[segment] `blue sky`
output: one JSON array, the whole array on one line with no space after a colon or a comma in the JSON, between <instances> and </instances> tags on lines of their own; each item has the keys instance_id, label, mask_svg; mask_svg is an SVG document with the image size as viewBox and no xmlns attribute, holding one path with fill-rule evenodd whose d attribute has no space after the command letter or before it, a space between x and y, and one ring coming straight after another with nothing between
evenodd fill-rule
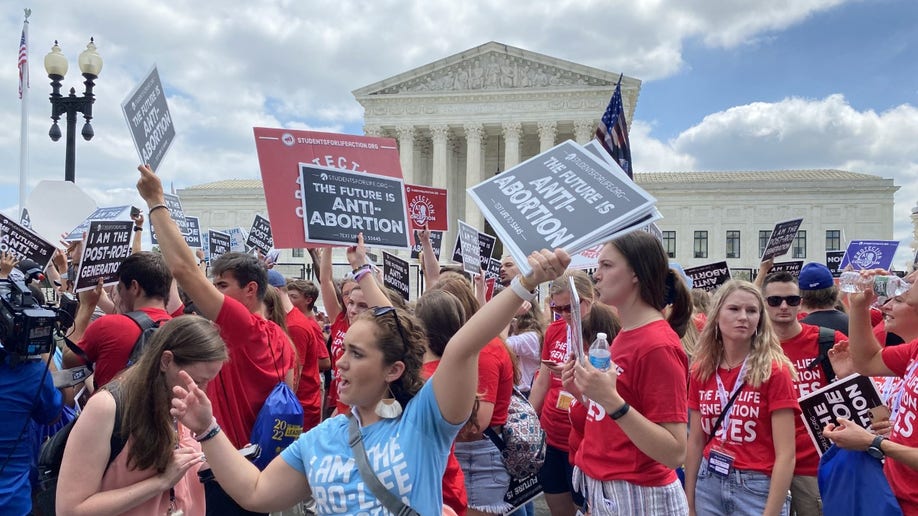
<instances>
[{"instance_id":1,"label":"blue sky","mask_svg":"<svg viewBox=\"0 0 918 516\"><path fill-rule=\"evenodd\" d=\"M56 38L72 64L92 35L106 63L97 84L93 142L77 142L77 184L102 206L141 202L134 191L137 158L119 104L155 63L164 81L178 137L158 173L178 188L224 178L259 178L251 126L362 132L362 110L350 91L492 40L644 80L631 132L635 168L639 171L760 170L795 168L834 168L895 178L901 189L896 195L895 238L903 240L900 259L910 258L911 226L908 216L918 197L918 32L918 3L911 0L712 0L699 1L529 0L523 10L513 2L424 0L267 0L259 3L240 0L150 3L137 0L97 0L90 4L16 0L0 11L0 33L7 34L8 66L0 67L0 120L9 129L0 136L0 212L14 214L18 195L20 106L14 62L24 7L33 8L30 29L32 86L29 99L29 188L44 179L63 179L64 144L49 142L49 89L41 61ZM63 85L80 86L72 70Z\"/></svg>"}]
</instances>

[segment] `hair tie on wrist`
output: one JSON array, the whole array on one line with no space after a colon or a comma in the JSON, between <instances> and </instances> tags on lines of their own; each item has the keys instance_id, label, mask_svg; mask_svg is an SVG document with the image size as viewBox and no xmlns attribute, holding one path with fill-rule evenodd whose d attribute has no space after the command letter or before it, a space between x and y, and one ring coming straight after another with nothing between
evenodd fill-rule
<instances>
[{"instance_id":1,"label":"hair tie on wrist","mask_svg":"<svg viewBox=\"0 0 918 516\"><path fill-rule=\"evenodd\" d=\"M151 216L154 211L161 208L168 209L168 205L160 203L150 208L148 212L148 216Z\"/></svg>"}]
</instances>

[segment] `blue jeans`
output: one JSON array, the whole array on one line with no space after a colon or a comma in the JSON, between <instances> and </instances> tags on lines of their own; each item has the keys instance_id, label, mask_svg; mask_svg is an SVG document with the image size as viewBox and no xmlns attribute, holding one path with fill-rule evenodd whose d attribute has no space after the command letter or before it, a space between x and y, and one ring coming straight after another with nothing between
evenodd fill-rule
<instances>
[{"instance_id":1,"label":"blue jeans","mask_svg":"<svg viewBox=\"0 0 918 516\"><path fill-rule=\"evenodd\" d=\"M708 460L703 458L698 475L695 492L695 513L701 515L741 515L760 516L764 511L769 493L771 478L763 473L746 470L733 470L725 477L719 476L708 471ZM790 500L788 496L781 512L782 516L788 516Z\"/></svg>"}]
</instances>

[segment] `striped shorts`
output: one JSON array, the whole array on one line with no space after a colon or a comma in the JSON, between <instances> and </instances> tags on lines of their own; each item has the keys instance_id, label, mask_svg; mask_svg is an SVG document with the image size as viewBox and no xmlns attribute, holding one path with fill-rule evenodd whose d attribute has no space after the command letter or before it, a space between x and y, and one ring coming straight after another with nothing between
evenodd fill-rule
<instances>
[{"instance_id":1,"label":"striped shorts","mask_svg":"<svg viewBox=\"0 0 918 516\"><path fill-rule=\"evenodd\" d=\"M640 486L624 481L601 481L590 478L575 466L573 476L574 489L584 494L592 516L683 516L688 514L688 507L685 493L679 481L663 486Z\"/></svg>"}]
</instances>

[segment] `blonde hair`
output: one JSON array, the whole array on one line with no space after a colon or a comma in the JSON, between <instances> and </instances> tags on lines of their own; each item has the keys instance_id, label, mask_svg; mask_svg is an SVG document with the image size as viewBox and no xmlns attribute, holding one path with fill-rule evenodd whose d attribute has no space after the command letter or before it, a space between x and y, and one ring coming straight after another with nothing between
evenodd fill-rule
<instances>
[{"instance_id":1,"label":"blonde hair","mask_svg":"<svg viewBox=\"0 0 918 516\"><path fill-rule=\"evenodd\" d=\"M750 351L748 357L745 382L754 387L758 387L771 377L773 365L776 362L790 371L792 378L796 377L794 368L780 346L780 342L772 327L764 307L764 300L758 288L750 282L739 280L730 280L719 288L713 300L709 316L698 340L694 356L694 365L692 373L697 379L703 382L710 378L724 358L724 345L719 327L719 315L729 296L738 291L754 295L757 301L760 317L751 341Z\"/></svg>"}]
</instances>

